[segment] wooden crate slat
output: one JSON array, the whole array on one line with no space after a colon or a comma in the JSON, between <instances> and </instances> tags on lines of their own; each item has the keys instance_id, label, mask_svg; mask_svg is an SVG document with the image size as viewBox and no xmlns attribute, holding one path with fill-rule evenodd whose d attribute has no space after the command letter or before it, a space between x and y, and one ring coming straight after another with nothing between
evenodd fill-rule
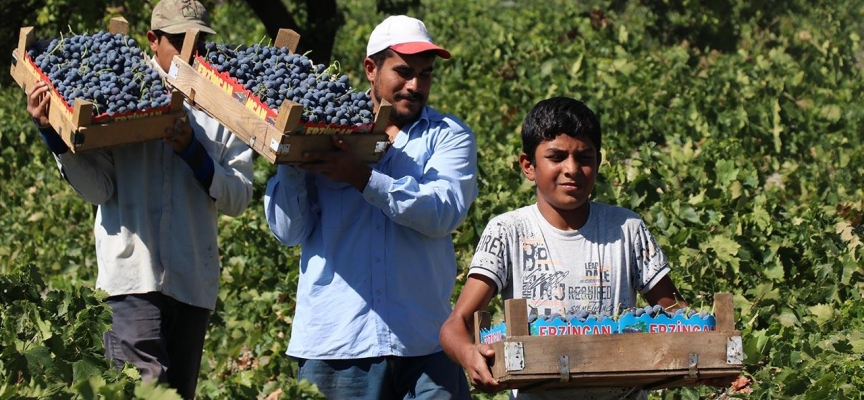
<instances>
[{"instance_id":1,"label":"wooden crate slat","mask_svg":"<svg viewBox=\"0 0 864 400\"><path fill-rule=\"evenodd\" d=\"M529 334L529 324L527 318L527 299L510 299L505 301L505 311L506 331L507 337L528 336Z\"/></svg>"},{"instance_id":2,"label":"wooden crate slat","mask_svg":"<svg viewBox=\"0 0 864 400\"><path fill-rule=\"evenodd\" d=\"M510 375L555 374L559 373L558 364L560 356L569 356L570 373L587 372L628 372L636 370L650 370L654 371L688 369L690 354L697 354L699 368L727 368L726 357L726 350L729 334L724 332L688 332L684 333L643 333L600 335L573 335L553 337L537 336L507 337L508 342L521 342L526 362L523 371L506 371L503 360L506 356L501 341L501 352L497 351L497 346L493 370L493 375L498 376Z\"/></svg>"},{"instance_id":3,"label":"wooden crate slat","mask_svg":"<svg viewBox=\"0 0 864 400\"><path fill-rule=\"evenodd\" d=\"M128 26L129 26L128 22L125 18L121 17L112 17L109 22L108 32L115 34L119 33L124 35L128 34Z\"/></svg>"},{"instance_id":4,"label":"wooden crate slat","mask_svg":"<svg viewBox=\"0 0 864 400\"><path fill-rule=\"evenodd\" d=\"M295 53L300 40L300 35L296 31L289 29L283 29L278 30L277 36L274 42L274 47L287 47L291 53Z\"/></svg>"},{"instance_id":5,"label":"wooden crate slat","mask_svg":"<svg viewBox=\"0 0 864 400\"><path fill-rule=\"evenodd\" d=\"M699 379L721 378L738 375L740 370L732 368L714 369L700 370L697 378L690 378L687 370L675 371L665 371L659 372L643 371L628 373L591 373L571 374L571 381L561 383L559 374L546 374L524 375L516 377L510 376L499 378L499 382L511 384L515 388L528 391L537 390L546 390L556 388L621 386L623 381L634 387L644 387L650 389L656 389L691 386L697 385Z\"/></svg>"},{"instance_id":6,"label":"wooden crate slat","mask_svg":"<svg viewBox=\"0 0 864 400\"><path fill-rule=\"evenodd\" d=\"M200 30L195 28L188 28L184 37L184 41L181 49L179 57L187 63L191 63L192 56L196 46L195 45L198 41L200 34Z\"/></svg>"},{"instance_id":7,"label":"wooden crate slat","mask_svg":"<svg viewBox=\"0 0 864 400\"><path fill-rule=\"evenodd\" d=\"M291 164L305 161L301 155L307 151L332 151L336 149L333 140L332 135L284 135L286 138L285 145L290 146L290 152L282 154L277 157L276 163L281 164ZM340 137L361 161L371 163L375 162L379 159L380 155L374 151L376 147L385 146L387 145L386 135L371 134L340 135Z\"/></svg>"}]
</instances>

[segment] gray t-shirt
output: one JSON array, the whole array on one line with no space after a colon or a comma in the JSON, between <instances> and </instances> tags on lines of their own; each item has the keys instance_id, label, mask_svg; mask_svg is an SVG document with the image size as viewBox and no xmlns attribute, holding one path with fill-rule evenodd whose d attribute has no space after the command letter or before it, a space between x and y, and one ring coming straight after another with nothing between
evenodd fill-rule
<instances>
[{"instance_id":1,"label":"gray t-shirt","mask_svg":"<svg viewBox=\"0 0 864 400\"><path fill-rule=\"evenodd\" d=\"M541 215L536 203L493 218L485 229L475 252L469 273L483 275L493 280L503 299L523 298L540 314L558 313L562 316L582 310L611 313L618 309L636 306L636 292L645 293L670 271L667 262L655 239L637 214L624 208L591 202L589 217L581 230L565 231L551 226ZM559 399L563 398L598 399L644 398L645 392L624 388L565 389L532 393L518 393L518 399Z\"/></svg>"}]
</instances>

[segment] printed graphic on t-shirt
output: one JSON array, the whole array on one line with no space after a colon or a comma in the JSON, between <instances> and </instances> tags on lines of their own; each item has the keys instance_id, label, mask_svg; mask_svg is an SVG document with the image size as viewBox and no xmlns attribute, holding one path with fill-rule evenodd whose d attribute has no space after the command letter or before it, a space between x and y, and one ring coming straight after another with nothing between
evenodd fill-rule
<instances>
[{"instance_id":1,"label":"printed graphic on t-shirt","mask_svg":"<svg viewBox=\"0 0 864 400\"><path fill-rule=\"evenodd\" d=\"M572 305L568 311L574 315L581 311L595 312L596 313L603 311L612 312L610 300L612 299L611 278L611 266L602 264L596 261L584 262L582 270L583 275L578 284L571 287L568 293L568 298Z\"/></svg>"},{"instance_id":2,"label":"printed graphic on t-shirt","mask_svg":"<svg viewBox=\"0 0 864 400\"><path fill-rule=\"evenodd\" d=\"M557 271L556 262L552 260L546 244L541 238L523 238L521 244L523 265L522 298L530 299L529 303L540 314L550 315L556 313L563 316L566 312L566 305L565 301L567 289L564 280L568 275L570 271Z\"/></svg>"}]
</instances>

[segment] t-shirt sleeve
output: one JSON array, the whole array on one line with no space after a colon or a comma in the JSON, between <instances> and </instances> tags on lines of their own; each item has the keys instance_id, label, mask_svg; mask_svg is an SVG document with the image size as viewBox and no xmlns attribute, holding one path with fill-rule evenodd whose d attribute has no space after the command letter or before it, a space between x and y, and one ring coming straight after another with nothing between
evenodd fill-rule
<instances>
[{"instance_id":1,"label":"t-shirt sleeve","mask_svg":"<svg viewBox=\"0 0 864 400\"><path fill-rule=\"evenodd\" d=\"M511 263L508 256L510 253L508 239L510 235L506 227L502 222L500 217L492 220L486 227L475 250L469 271L469 275L480 275L485 276L493 280L497 287L496 294L502 292L508 285L510 274Z\"/></svg>"},{"instance_id":2,"label":"t-shirt sleeve","mask_svg":"<svg viewBox=\"0 0 864 400\"><path fill-rule=\"evenodd\" d=\"M649 231L643 221L640 220L637 225L633 236L633 244L632 248L635 253L633 257L636 261L633 266L634 285L636 290L643 294L651 290L656 283L663 277L667 275L670 269L665 256L654 237Z\"/></svg>"}]
</instances>

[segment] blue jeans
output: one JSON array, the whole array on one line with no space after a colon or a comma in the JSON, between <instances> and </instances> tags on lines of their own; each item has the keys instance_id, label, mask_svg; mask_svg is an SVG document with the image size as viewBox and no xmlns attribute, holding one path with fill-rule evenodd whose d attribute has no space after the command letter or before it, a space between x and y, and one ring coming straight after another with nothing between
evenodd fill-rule
<instances>
[{"instance_id":1,"label":"blue jeans","mask_svg":"<svg viewBox=\"0 0 864 400\"><path fill-rule=\"evenodd\" d=\"M298 380L305 379L317 385L318 389L331 400L354 399L362 400L433 399L470 399L469 387L464 373L461 367L452 361L442 351L427 356L409 357L398 357L392 356L345 360L320 360L298 359L299 363Z\"/></svg>"},{"instance_id":2,"label":"blue jeans","mask_svg":"<svg viewBox=\"0 0 864 400\"><path fill-rule=\"evenodd\" d=\"M113 313L111 329L103 335L106 358L113 361L118 368L122 368L125 361L133 364L138 368L143 381L154 381L166 383L186 399L194 398L201 361L204 341L210 310L189 305L157 292L142 294L111 296L105 301L112 309Z\"/></svg>"}]
</instances>

